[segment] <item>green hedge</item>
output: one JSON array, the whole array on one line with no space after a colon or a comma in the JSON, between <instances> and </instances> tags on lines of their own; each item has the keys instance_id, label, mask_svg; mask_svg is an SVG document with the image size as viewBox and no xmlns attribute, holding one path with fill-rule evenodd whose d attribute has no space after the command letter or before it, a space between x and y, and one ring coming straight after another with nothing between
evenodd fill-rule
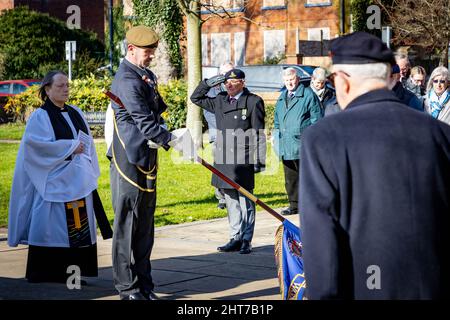
<instances>
[{"instance_id":1,"label":"green hedge","mask_svg":"<svg viewBox=\"0 0 450 320\"><path fill-rule=\"evenodd\" d=\"M110 99L103 93L103 89L110 89L112 81L111 77L98 78L91 74L88 78L73 80L70 85L70 98L68 103L79 107L84 111L106 111ZM161 95L168 106L168 110L163 115L167 123L170 130L176 129L185 126L186 120L186 106L187 86L185 82L181 80L172 80L167 84L159 85L159 90ZM34 110L42 105L42 102L38 96L38 86L33 86L22 93L9 98L5 109L14 116L15 121L26 122L29 116Z\"/></svg>"},{"instance_id":2,"label":"green hedge","mask_svg":"<svg viewBox=\"0 0 450 320\"><path fill-rule=\"evenodd\" d=\"M67 70L67 62L65 58L65 41L72 40L77 42L77 56L73 66L73 74L75 78L80 78L93 71L103 64L104 52L104 46L93 32L87 32L80 29L68 29L65 22L48 15L31 10L26 7L20 7L8 10L4 10L0 14L0 78L7 79L38 79L44 76L51 69L62 69Z\"/></svg>"},{"instance_id":3,"label":"green hedge","mask_svg":"<svg viewBox=\"0 0 450 320\"><path fill-rule=\"evenodd\" d=\"M272 129L274 125L274 119L275 105L273 104L266 104L265 107L266 116L265 117L265 125L266 129Z\"/></svg>"},{"instance_id":4,"label":"green hedge","mask_svg":"<svg viewBox=\"0 0 450 320\"><path fill-rule=\"evenodd\" d=\"M111 87L112 78L106 76L103 78L97 78L91 74L88 78L73 80L70 85L70 98L68 103L79 107L84 111L106 111L110 99L104 95L103 90ZM169 130L172 130L186 126L186 118L187 106L186 102L187 94L187 83L183 80L172 80L165 84L159 84L159 91L168 107L167 111L162 114L168 126ZM15 121L26 122L31 112L42 105L42 101L38 97L38 86L33 86L20 94L9 98L5 108L8 112L13 114ZM266 104L266 117L265 121L267 130L273 128L274 108L274 104Z\"/></svg>"},{"instance_id":5,"label":"green hedge","mask_svg":"<svg viewBox=\"0 0 450 320\"><path fill-rule=\"evenodd\" d=\"M183 80L171 80L165 85L158 85L159 91L164 101L168 107L167 111L163 113L163 117L166 121L169 130L172 130L184 127L186 126L187 106L187 83Z\"/></svg>"},{"instance_id":6,"label":"green hedge","mask_svg":"<svg viewBox=\"0 0 450 320\"><path fill-rule=\"evenodd\" d=\"M100 79L91 74L90 76L84 79L78 79L71 82L70 87L70 98L68 103L79 107L84 111L106 111L109 101L108 97L103 94L103 90L111 86L111 80L108 76ZM38 96L38 86L33 86L20 94L10 97L5 106L5 110L13 115L15 121L26 122L29 116L34 110L42 105L42 102Z\"/></svg>"}]
</instances>

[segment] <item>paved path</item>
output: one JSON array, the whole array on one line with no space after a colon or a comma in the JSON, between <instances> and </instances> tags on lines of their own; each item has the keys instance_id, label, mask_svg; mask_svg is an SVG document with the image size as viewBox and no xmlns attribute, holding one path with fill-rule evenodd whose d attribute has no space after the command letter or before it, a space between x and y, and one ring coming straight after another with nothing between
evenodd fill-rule
<instances>
[{"instance_id":1,"label":"paved path","mask_svg":"<svg viewBox=\"0 0 450 320\"><path fill-rule=\"evenodd\" d=\"M228 241L228 223L226 218L200 222L156 228L154 250L152 254L152 267L156 293L165 299L174 300L187 299L191 300L208 299L280 299L276 268L273 251L274 235L280 223L266 212L258 212L253 243L254 251L248 255L242 255L237 252L229 253L217 253L216 248ZM6 245L6 229L0 229L0 299L88 299L117 300L118 296L113 288L111 265L111 240L98 240L99 278L86 278L89 284L78 290L70 290L63 284L30 284L24 279L27 255L27 246L11 248ZM298 225L298 215L288 217L292 222Z\"/></svg>"}]
</instances>

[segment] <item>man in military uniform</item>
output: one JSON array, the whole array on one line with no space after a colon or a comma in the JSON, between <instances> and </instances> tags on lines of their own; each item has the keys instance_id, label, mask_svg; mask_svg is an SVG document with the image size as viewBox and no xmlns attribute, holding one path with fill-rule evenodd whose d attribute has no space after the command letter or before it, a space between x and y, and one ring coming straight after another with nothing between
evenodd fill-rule
<instances>
[{"instance_id":1,"label":"man in military uniform","mask_svg":"<svg viewBox=\"0 0 450 320\"><path fill-rule=\"evenodd\" d=\"M191 101L202 108L214 113L216 120L217 128L216 145L214 161L214 167L252 193L254 187L254 173L264 170L266 147L264 129L265 110L263 101L260 97L249 92L244 83L245 76L244 72L238 69L232 69L225 74L213 77L200 83L191 96ZM255 204L216 176L212 175L212 185L223 190L225 194L226 205L230 227L230 241L225 245L217 248L221 252L238 251L243 254L251 253L251 241L253 236L255 221ZM208 97L207 93L212 87L225 82L226 92L221 92L215 98Z\"/></svg>"},{"instance_id":2,"label":"man in military uniform","mask_svg":"<svg viewBox=\"0 0 450 320\"><path fill-rule=\"evenodd\" d=\"M343 111L325 118L305 130L302 142L300 213L303 243L303 254L308 299L426 299L443 298L448 291L449 280L448 265L450 194L450 127L403 104L387 86L394 58L392 53L379 38L363 32L356 32L331 41L332 70L338 102Z\"/></svg>"},{"instance_id":3,"label":"man in military uniform","mask_svg":"<svg viewBox=\"0 0 450 320\"><path fill-rule=\"evenodd\" d=\"M115 114L113 140L107 154L111 160L110 175L113 207L115 212L113 246L112 251L114 284L122 299L139 300L156 298L153 292L154 287L151 275L150 257L154 239L154 214L156 201L157 148L149 148L149 140L152 147L160 145L167 150L173 135L164 128L161 114L167 107L158 93L155 75L147 68L153 57L158 44L158 37L154 31L144 25L130 28L126 35L127 43L127 54L120 66L113 81L111 91L124 102L125 110L113 102L112 106Z\"/></svg>"}]
</instances>

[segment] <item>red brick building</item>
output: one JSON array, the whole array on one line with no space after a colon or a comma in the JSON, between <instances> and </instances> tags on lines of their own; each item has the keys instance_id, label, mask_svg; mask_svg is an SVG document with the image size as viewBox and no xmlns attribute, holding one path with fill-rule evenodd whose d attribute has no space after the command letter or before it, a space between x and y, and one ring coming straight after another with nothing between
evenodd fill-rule
<instances>
[{"instance_id":1,"label":"red brick building","mask_svg":"<svg viewBox=\"0 0 450 320\"><path fill-rule=\"evenodd\" d=\"M81 29L95 32L99 41L104 41L105 33L105 13L107 8L104 0L0 0L0 11L6 9L12 9L21 6L27 6L31 9L43 13L47 13L51 16L66 22L73 23L75 22L73 14L79 14L79 24Z\"/></svg>"},{"instance_id":2,"label":"red brick building","mask_svg":"<svg viewBox=\"0 0 450 320\"><path fill-rule=\"evenodd\" d=\"M226 61L233 61L236 65L257 64L262 63L265 59L282 55L286 56L288 62L293 63L297 62L297 57L306 56L299 44L299 40L327 40L336 37L339 32L339 0L206 0L217 10L217 14L225 16L223 8L232 15L237 17L223 19L203 8L202 19L208 19L202 26L202 66L217 66Z\"/></svg>"}]
</instances>

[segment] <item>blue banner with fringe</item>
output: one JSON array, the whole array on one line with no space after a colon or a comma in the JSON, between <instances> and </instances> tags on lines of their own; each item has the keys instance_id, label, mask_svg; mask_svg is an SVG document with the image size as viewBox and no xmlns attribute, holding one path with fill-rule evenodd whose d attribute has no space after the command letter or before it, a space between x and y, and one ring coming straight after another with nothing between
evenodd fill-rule
<instances>
[{"instance_id":1,"label":"blue banner with fringe","mask_svg":"<svg viewBox=\"0 0 450 320\"><path fill-rule=\"evenodd\" d=\"M280 292L283 300L301 300L305 299L305 293L306 285L303 267L302 250L301 233L300 229L288 220L286 219L283 223L277 230L275 240L275 256L277 264L278 273L278 277L280 285Z\"/></svg>"}]
</instances>

